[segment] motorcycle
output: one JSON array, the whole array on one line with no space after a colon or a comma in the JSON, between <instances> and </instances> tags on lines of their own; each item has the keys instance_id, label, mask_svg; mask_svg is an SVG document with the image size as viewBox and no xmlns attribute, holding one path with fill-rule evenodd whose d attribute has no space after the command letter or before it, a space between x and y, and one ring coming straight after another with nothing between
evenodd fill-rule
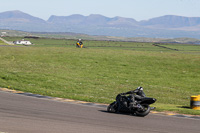
<instances>
[{"instance_id":1,"label":"motorcycle","mask_svg":"<svg viewBox=\"0 0 200 133\"><path fill-rule=\"evenodd\" d=\"M78 39L77 44L76 42L76 47L79 48L85 48L83 45L83 41L82 43L81 39Z\"/></svg>"},{"instance_id":2,"label":"motorcycle","mask_svg":"<svg viewBox=\"0 0 200 133\"><path fill-rule=\"evenodd\" d=\"M80 43L81 42L77 42L76 45L77 48L83 48L84 47L82 42Z\"/></svg>"},{"instance_id":3,"label":"motorcycle","mask_svg":"<svg viewBox=\"0 0 200 133\"><path fill-rule=\"evenodd\" d=\"M128 113L130 113L134 115L143 117L149 114L151 110L155 109L155 107L151 107L148 105L155 103L157 99L148 97L135 98L135 105L137 106L131 106L131 104L129 104L133 101L131 100L133 96L132 94L131 94L127 96L127 94L121 93L122 94L118 94L116 98L116 101L113 102L107 107L107 111L113 113L125 113L123 112Z\"/></svg>"}]
</instances>

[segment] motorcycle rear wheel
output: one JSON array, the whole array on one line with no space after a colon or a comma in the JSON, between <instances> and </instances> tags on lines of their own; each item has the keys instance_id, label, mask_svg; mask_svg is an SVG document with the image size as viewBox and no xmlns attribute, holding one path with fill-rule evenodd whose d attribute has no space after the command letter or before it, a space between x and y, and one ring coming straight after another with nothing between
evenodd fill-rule
<instances>
[{"instance_id":1,"label":"motorcycle rear wheel","mask_svg":"<svg viewBox=\"0 0 200 133\"><path fill-rule=\"evenodd\" d=\"M115 102L111 103L107 108L107 111L113 113L117 112L117 102Z\"/></svg>"},{"instance_id":2,"label":"motorcycle rear wheel","mask_svg":"<svg viewBox=\"0 0 200 133\"><path fill-rule=\"evenodd\" d=\"M142 106L142 109L139 109L135 111L136 115L138 116L142 116L143 117L149 114L151 109L149 105L145 104L140 106Z\"/></svg>"}]
</instances>

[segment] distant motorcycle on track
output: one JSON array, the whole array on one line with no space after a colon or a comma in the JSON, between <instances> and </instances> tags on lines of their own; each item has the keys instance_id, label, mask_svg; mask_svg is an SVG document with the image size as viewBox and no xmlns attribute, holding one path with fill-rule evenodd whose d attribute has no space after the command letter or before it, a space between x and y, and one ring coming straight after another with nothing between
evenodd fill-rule
<instances>
[{"instance_id":1,"label":"distant motorcycle on track","mask_svg":"<svg viewBox=\"0 0 200 133\"><path fill-rule=\"evenodd\" d=\"M79 48L87 48L83 46L83 43L81 39L78 39L77 44L76 42L76 47Z\"/></svg>"},{"instance_id":2,"label":"distant motorcycle on track","mask_svg":"<svg viewBox=\"0 0 200 133\"><path fill-rule=\"evenodd\" d=\"M139 87L133 91L130 91L125 93L121 93L117 95L116 99L117 100L113 102L107 107L107 111L113 113L130 113L137 116L141 116L143 117L149 114L151 110L155 109L155 107L151 107L148 105L155 103L156 101L156 99L155 98L151 98L147 97L146 96L143 91L143 88L141 87Z\"/></svg>"}]
</instances>

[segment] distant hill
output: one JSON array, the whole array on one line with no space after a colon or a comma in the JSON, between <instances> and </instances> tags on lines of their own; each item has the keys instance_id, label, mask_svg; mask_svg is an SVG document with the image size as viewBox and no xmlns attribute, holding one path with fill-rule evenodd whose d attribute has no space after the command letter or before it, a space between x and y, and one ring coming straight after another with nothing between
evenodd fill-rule
<instances>
[{"instance_id":1,"label":"distant hill","mask_svg":"<svg viewBox=\"0 0 200 133\"><path fill-rule=\"evenodd\" d=\"M28 14L24 13L20 11L16 10L17 11L11 11L0 13L0 29L11 29L18 30L31 31L33 30L38 31L42 29L42 30L46 29L48 24L47 23L46 21L37 17L32 16ZM44 28L41 28L42 27Z\"/></svg>"},{"instance_id":2,"label":"distant hill","mask_svg":"<svg viewBox=\"0 0 200 133\"><path fill-rule=\"evenodd\" d=\"M77 15L79 14L75 15L67 16L56 16L52 15L48 20L49 23L55 24L72 25L89 26L87 25L94 26L106 26L104 27L113 26L117 27L122 26L129 26L138 25L138 22L136 20L128 18L117 17L111 18L106 17L101 15L95 14L94 14L87 16Z\"/></svg>"},{"instance_id":3,"label":"distant hill","mask_svg":"<svg viewBox=\"0 0 200 133\"><path fill-rule=\"evenodd\" d=\"M46 21L42 19L35 17L20 11L8 11L0 13L0 29L5 29L20 30L32 32L67 32L82 33L92 35L118 36L125 37L139 37L162 38L174 38L187 37L196 38L200 39L200 17L186 17L182 16L168 15L141 21L137 21L131 18L117 17L111 18L107 17L97 14L92 14L88 16L84 16L79 14L76 14L68 16L57 16L53 15Z\"/></svg>"},{"instance_id":4,"label":"distant hill","mask_svg":"<svg viewBox=\"0 0 200 133\"><path fill-rule=\"evenodd\" d=\"M25 22L29 23L27 22L36 23L45 23L47 22L39 18L31 16L31 15L24 13L20 11L16 10L17 11L11 11L0 13L0 17L1 21L14 22L12 21Z\"/></svg>"},{"instance_id":5,"label":"distant hill","mask_svg":"<svg viewBox=\"0 0 200 133\"><path fill-rule=\"evenodd\" d=\"M196 26L200 25L200 17L189 17L177 16L171 15L168 15L160 17L149 19L151 20L146 21L142 21L141 20L140 25L145 26L150 26L156 28L160 28L165 29L170 28L174 28L187 27Z\"/></svg>"}]
</instances>

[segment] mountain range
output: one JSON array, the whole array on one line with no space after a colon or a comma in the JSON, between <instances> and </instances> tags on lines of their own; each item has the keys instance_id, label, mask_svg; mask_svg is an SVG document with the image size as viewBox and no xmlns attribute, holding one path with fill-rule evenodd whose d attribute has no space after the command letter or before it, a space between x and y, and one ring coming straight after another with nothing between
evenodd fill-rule
<instances>
[{"instance_id":1,"label":"mountain range","mask_svg":"<svg viewBox=\"0 0 200 133\"><path fill-rule=\"evenodd\" d=\"M102 15L96 14L92 14L88 16L84 16L79 14L75 14L68 16L57 16L53 15L46 21L40 18L32 16L26 13L17 10L15 11L9 11L0 13L0 29L19 30L31 32L67 32L82 33L90 35L102 35L111 36L134 37L140 37L163 38L178 38L183 37L196 38L200 39L200 17L188 17L171 15L167 15L146 20L138 21L132 18L116 17L110 18Z\"/></svg>"}]
</instances>

